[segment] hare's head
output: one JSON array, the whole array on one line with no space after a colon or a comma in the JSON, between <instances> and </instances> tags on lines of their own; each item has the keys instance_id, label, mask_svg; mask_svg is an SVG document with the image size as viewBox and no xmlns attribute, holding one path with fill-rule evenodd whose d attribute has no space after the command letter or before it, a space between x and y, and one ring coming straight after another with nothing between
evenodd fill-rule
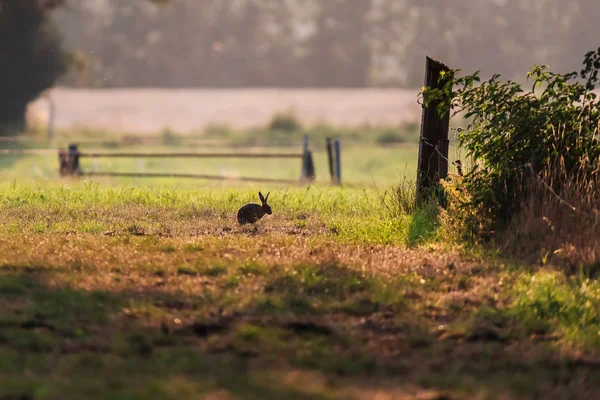
<instances>
[{"instance_id":1,"label":"hare's head","mask_svg":"<svg viewBox=\"0 0 600 400\"><path fill-rule=\"evenodd\" d=\"M267 215L271 215L272 214L272 210L270 206L267 203L270 192L267 193L266 197L263 196L261 192L259 192L259 197L262 203L262 208L263 210Z\"/></svg>"}]
</instances>

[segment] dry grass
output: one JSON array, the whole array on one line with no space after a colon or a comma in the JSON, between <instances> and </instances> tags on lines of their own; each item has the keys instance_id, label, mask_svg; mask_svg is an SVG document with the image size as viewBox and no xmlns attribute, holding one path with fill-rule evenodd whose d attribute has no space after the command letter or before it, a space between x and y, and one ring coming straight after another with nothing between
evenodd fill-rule
<instances>
[{"instance_id":1,"label":"dry grass","mask_svg":"<svg viewBox=\"0 0 600 400\"><path fill-rule=\"evenodd\" d=\"M499 240L504 242L504 248L520 256L528 256L536 262L561 264L571 273L585 273L597 278L600 272L598 265L600 258L600 194L597 189L600 185L598 174L586 177L578 176L567 176L564 166L559 162L554 166L542 172L538 178L530 180L521 196L524 200L519 214L511 221L511 225ZM560 188L557 192L549 187Z\"/></svg>"}]
</instances>

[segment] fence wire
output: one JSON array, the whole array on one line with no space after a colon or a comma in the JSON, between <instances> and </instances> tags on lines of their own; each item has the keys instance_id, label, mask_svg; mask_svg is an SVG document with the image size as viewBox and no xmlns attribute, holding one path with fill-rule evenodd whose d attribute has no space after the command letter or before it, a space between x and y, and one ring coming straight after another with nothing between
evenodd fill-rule
<instances>
[{"instance_id":1,"label":"fence wire","mask_svg":"<svg viewBox=\"0 0 600 400\"><path fill-rule=\"evenodd\" d=\"M562 205L574 212L580 215L590 218L594 218L596 217L581 210L576 207L559 195L535 170L529 162L525 164L514 168L514 172L524 169L529 170L536 180L540 184ZM462 176L461 172L463 167L460 158L456 161L452 161L441 152L436 144L431 143L424 137L420 134L420 138L423 143L431 147L437 154L439 156L451 165L455 166ZM454 138L450 140L450 143L458 141L457 134L463 131L463 128L450 128L456 131ZM457 150L460 146L453 145Z\"/></svg>"}]
</instances>

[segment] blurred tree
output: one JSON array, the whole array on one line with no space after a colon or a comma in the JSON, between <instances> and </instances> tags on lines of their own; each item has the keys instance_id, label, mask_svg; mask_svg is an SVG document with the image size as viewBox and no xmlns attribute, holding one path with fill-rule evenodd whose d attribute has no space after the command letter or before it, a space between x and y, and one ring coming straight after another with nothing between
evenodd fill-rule
<instances>
[{"instance_id":1,"label":"blurred tree","mask_svg":"<svg viewBox=\"0 0 600 400\"><path fill-rule=\"evenodd\" d=\"M0 5L0 91L0 135L13 135L26 130L26 111L28 104L57 82L61 75L70 70L69 82L83 85L88 81L86 77L94 60L89 58L85 52L77 51L70 53L63 49L62 37L56 23L50 16L53 11L66 5L68 0L1 0ZM128 35L133 27L138 29L138 35L146 39L147 28L145 19L137 18L123 22L122 18L115 21L117 27L120 22L122 35ZM105 54L101 54L104 61L112 56L118 56L118 50L111 51L109 46ZM113 12L116 18L127 14L127 6L116 8L121 12ZM127 65L108 63L103 65L115 68L127 68ZM170 0L148 0L148 3L167 4ZM129 39L117 36L114 40L121 42L130 43ZM83 30L88 21L83 20L80 26ZM90 6L91 2L80 2ZM139 55L135 50L130 48L134 54Z\"/></svg>"},{"instance_id":2,"label":"blurred tree","mask_svg":"<svg viewBox=\"0 0 600 400\"><path fill-rule=\"evenodd\" d=\"M340 87L383 86L420 87L423 82L424 56L428 55L467 71L481 69L483 74L502 73L507 79L520 79L534 63L550 64L557 73L578 69L582 54L594 45L600 31L595 22L600 16L597 0L520 0L456 0L449 2L438 0L178 0L160 9L146 1L98 0L67 0L69 7L54 14L65 34L67 48L78 49L90 59L90 82L100 86L217 87L264 86L295 87ZM70 76L64 84L76 84Z\"/></svg>"},{"instance_id":3,"label":"blurred tree","mask_svg":"<svg viewBox=\"0 0 600 400\"><path fill-rule=\"evenodd\" d=\"M28 103L38 97L43 91L52 86L60 74L66 70L67 62L66 54L62 51L60 37L55 27L48 19L49 12L63 4L64 0L3 0L0 5L0 77L0 134L15 134L25 129L25 114Z\"/></svg>"},{"instance_id":4,"label":"blurred tree","mask_svg":"<svg viewBox=\"0 0 600 400\"><path fill-rule=\"evenodd\" d=\"M319 1L319 11L316 17L315 30L309 43L309 56L304 60L305 68L311 76L311 84L318 87L363 87L367 85L367 79L370 62L370 51L366 36L368 30L367 19L371 6L371 1L350 2L345 0Z\"/></svg>"}]
</instances>

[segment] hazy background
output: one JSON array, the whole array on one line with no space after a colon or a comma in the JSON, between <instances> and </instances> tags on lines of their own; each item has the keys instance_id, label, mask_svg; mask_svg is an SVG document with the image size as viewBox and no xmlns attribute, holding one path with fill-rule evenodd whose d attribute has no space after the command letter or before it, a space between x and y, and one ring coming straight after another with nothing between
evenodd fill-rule
<instances>
[{"instance_id":1,"label":"hazy background","mask_svg":"<svg viewBox=\"0 0 600 400\"><path fill-rule=\"evenodd\" d=\"M533 64L549 64L556 72L567 72L579 67L583 54L598 45L600 6L596 0L236 0L172 0L172 4L162 7L140 0L70 0L67 7L57 11L54 16L64 34L67 48L80 51L81 62L89 65L88 74L78 79L72 76L63 79L63 84L91 87L329 87L387 87L420 88L423 80L423 59L426 54L469 72L480 69L486 73L500 73L511 79L520 79Z\"/></svg>"},{"instance_id":2,"label":"hazy background","mask_svg":"<svg viewBox=\"0 0 600 400\"><path fill-rule=\"evenodd\" d=\"M56 122L59 128L85 126L141 132L172 128L183 132L197 130L214 123L246 126L264 123L278 110L292 110L307 123L322 120L344 125L364 123L389 125L420 118L416 95L423 82L424 59L427 55L470 73L480 69L484 77L500 72L506 78L523 82L527 71L535 64L549 64L554 72L567 72L579 68L583 55L598 46L600 7L595 0L357 0L172 0L170 4L156 5L161 1L70 0L51 15L63 35L65 47L75 55L76 65L57 83L62 89L52 92L58 110ZM43 120L47 113L46 101L40 100L31 107L34 115ZM95 91L80 90L90 89L151 88L155 90ZM226 91L189 90L190 88L231 89ZM185 91L166 91L157 89L189 89ZM330 89L358 89L350 92Z\"/></svg>"}]
</instances>

